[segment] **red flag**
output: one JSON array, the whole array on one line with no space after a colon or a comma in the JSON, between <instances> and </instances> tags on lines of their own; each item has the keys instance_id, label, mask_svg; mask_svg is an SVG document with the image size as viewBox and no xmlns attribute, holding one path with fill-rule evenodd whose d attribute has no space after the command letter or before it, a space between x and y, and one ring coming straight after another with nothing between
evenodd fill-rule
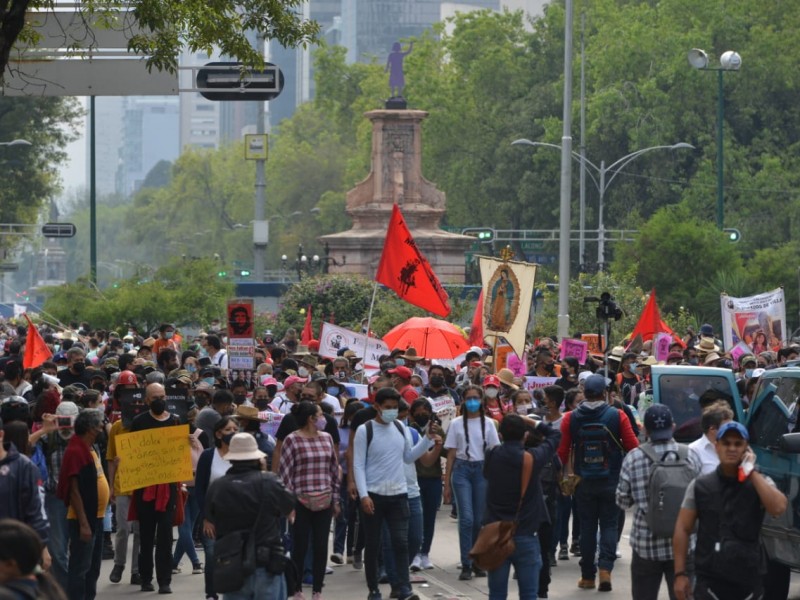
<instances>
[{"instance_id":1,"label":"red flag","mask_svg":"<svg viewBox=\"0 0 800 600\"><path fill-rule=\"evenodd\" d=\"M468 343L472 346L477 346L482 348L484 343L483 326L483 290L481 290L478 299L470 329L470 333Z\"/></svg>"},{"instance_id":2,"label":"red flag","mask_svg":"<svg viewBox=\"0 0 800 600\"><path fill-rule=\"evenodd\" d=\"M39 332L30 319L27 314L23 314L28 323L28 329L23 360L23 369L36 368L52 357L52 353L44 341Z\"/></svg>"},{"instance_id":3,"label":"red flag","mask_svg":"<svg viewBox=\"0 0 800 600\"><path fill-rule=\"evenodd\" d=\"M443 288L427 260L416 245L409 231L397 204L395 203L386 236L383 251L375 279L379 282L395 291L399 297L409 303L442 317L447 317L451 311L448 294Z\"/></svg>"},{"instance_id":4,"label":"red flag","mask_svg":"<svg viewBox=\"0 0 800 600\"><path fill-rule=\"evenodd\" d=\"M657 305L655 289L652 289L649 298L633 331L628 337L632 340L636 338L637 335L641 335L643 341L651 340L658 333L668 333L677 341L683 343L681 339L674 332L661 318L659 309Z\"/></svg>"},{"instance_id":5,"label":"red flag","mask_svg":"<svg viewBox=\"0 0 800 600\"><path fill-rule=\"evenodd\" d=\"M308 344L314 337L312 326L312 314L311 305L308 305L306 312L306 317L304 326L303 330L301 334L301 344L308 346Z\"/></svg>"}]
</instances>

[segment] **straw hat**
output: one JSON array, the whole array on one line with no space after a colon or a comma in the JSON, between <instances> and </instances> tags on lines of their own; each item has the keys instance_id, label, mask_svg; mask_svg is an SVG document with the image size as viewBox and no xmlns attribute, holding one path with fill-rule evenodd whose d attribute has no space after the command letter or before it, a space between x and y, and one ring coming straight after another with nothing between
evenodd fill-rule
<instances>
[{"instance_id":1,"label":"straw hat","mask_svg":"<svg viewBox=\"0 0 800 600\"><path fill-rule=\"evenodd\" d=\"M410 347L406 349L405 354L400 355L400 358L403 358L404 360L417 361L424 360L424 357L418 355L417 351L414 347Z\"/></svg>"},{"instance_id":2,"label":"straw hat","mask_svg":"<svg viewBox=\"0 0 800 600\"><path fill-rule=\"evenodd\" d=\"M261 418L258 410L255 406L250 406L240 405L236 407L235 414L239 418L262 423L266 422L266 420Z\"/></svg>"},{"instance_id":3,"label":"straw hat","mask_svg":"<svg viewBox=\"0 0 800 600\"><path fill-rule=\"evenodd\" d=\"M700 341L695 347L696 351L700 354L719 353L720 347L716 345L714 338L706 337L701 337Z\"/></svg>"},{"instance_id":4,"label":"straw hat","mask_svg":"<svg viewBox=\"0 0 800 600\"><path fill-rule=\"evenodd\" d=\"M233 437L229 445L229 450L224 459L232 462L237 461L245 461L258 460L265 457L265 453L259 450L255 439L250 433L236 433Z\"/></svg>"},{"instance_id":5,"label":"straw hat","mask_svg":"<svg viewBox=\"0 0 800 600\"><path fill-rule=\"evenodd\" d=\"M704 366L709 365L721 359L721 356L715 351L710 353L706 354L703 362Z\"/></svg>"},{"instance_id":6,"label":"straw hat","mask_svg":"<svg viewBox=\"0 0 800 600\"><path fill-rule=\"evenodd\" d=\"M514 372L507 368L503 368L498 371L496 375L502 383L506 385L515 390L519 389L518 385L514 383Z\"/></svg>"}]
</instances>

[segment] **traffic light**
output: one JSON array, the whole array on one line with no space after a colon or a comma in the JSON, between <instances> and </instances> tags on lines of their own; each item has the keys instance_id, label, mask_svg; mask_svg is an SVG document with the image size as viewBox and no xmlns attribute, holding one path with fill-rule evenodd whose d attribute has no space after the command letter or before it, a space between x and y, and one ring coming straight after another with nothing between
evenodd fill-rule
<instances>
[{"instance_id":1,"label":"traffic light","mask_svg":"<svg viewBox=\"0 0 800 600\"><path fill-rule=\"evenodd\" d=\"M251 275L251 271L246 269L238 269L234 271L234 273L236 277L245 278L249 278Z\"/></svg>"},{"instance_id":2,"label":"traffic light","mask_svg":"<svg viewBox=\"0 0 800 600\"><path fill-rule=\"evenodd\" d=\"M726 228L722 230L726 235L728 239L731 243L738 243L741 239L741 233L738 229L734 228Z\"/></svg>"},{"instance_id":3,"label":"traffic light","mask_svg":"<svg viewBox=\"0 0 800 600\"><path fill-rule=\"evenodd\" d=\"M462 235L465 235L475 237L481 243L489 243L493 241L495 236L495 230L492 228L466 228L462 230Z\"/></svg>"},{"instance_id":4,"label":"traffic light","mask_svg":"<svg viewBox=\"0 0 800 600\"><path fill-rule=\"evenodd\" d=\"M227 271L224 270L220 270L217 275L221 278L227 277Z\"/></svg>"}]
</instances>

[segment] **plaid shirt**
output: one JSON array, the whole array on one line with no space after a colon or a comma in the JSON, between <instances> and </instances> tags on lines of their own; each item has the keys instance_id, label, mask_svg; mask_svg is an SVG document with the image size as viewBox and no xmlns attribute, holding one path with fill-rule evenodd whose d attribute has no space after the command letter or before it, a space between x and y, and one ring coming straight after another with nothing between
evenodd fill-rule
<instances>
[{"instance_id":1,"label":"plaid shirt","mask_svg":"<svg viewBox=\"0 0 800 600\"><path fill-rule=\"evenodd\" d=\"M58 484L59 477L64 455L69 441L65 440L59 436L58 432L53 432L41 438L38 442L44 454L48 471L48 479L44 486L47 493L55 494Z\"/></svg>"},{"instance_id":2,"label":"plaid shirt","mask_svg":"<svg viewBox=\"0 0 800 600\"><path fill-rule=\"evenodd\" d=\"M648 507L648 485L651 461L638 447L627 454L624 459L616 492L616 503L623 510L635 505L634 519L630 537L631 548L642 558L657 561L673 560L672 538L660 538L653 536L646 522L646 515ZM659 455L671 450L677 451L679 445L672 439L665 442L653 442L653 450ZM687 461L695 472L695 476L700 474L701 462L694 450L690 449L688 454Z\"/></svg>"},{"instance_id":3,"label":"plaid shirt","mask_svg":"<svg viewBox=\"0 0 800 600\"><path fill-rule=\"evenodd\" d=\"M318 436L311 438L303 437L297 431L286 437L281 448L279 472L280 477L287 489L295 494L312 493L330 490L337 499L340 483L340 474L338 458L335 451L332 437L324 432L319 432Z\"/></svg>"}]
</instances>

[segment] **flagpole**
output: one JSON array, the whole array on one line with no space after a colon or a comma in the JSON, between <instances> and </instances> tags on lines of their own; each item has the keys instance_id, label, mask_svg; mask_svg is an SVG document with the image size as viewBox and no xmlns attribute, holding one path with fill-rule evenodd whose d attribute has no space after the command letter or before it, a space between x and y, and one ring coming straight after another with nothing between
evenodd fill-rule
<instances>
[{"instance_id":1,"label":"flagpole","mask_svg":"<svg viewBox=\"0 0 800 600\"><path fill-rule=\"evenodd\" d=\"M367 362L368 342L370 333L373 310L377 292L378 284L375 280L368 316L364 347L363 360L365 364Z\"/></svg>"}]
</instances>

